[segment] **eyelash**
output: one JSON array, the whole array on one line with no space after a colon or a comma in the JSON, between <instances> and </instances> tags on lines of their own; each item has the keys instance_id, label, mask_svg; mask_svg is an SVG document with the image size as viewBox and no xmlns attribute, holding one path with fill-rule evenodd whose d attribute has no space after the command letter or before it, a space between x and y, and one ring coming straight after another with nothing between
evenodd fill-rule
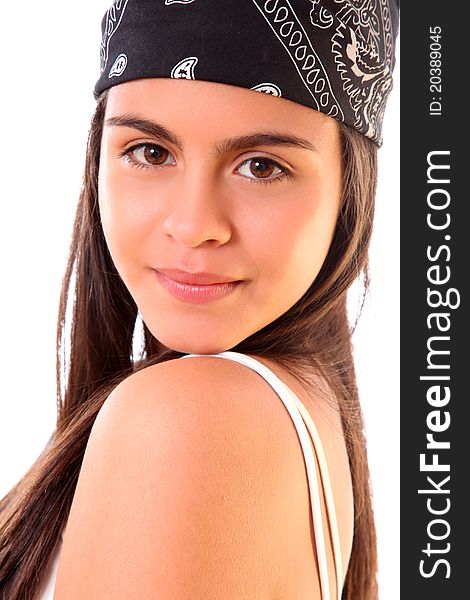
<instances>
[{"instance_id":1,"label":"eyelash","mask_svg":"<svg viewBox=\"0 0 470 600\"><path fill-rule=\"evenodd\" d=\"M273 178L256 178L244 177L252 184L269 184L281 181L285 179L292 179L293 177L292 173L287 169L272 159L262 156L255 156L243 161L240 166L257 159L269 162L272 165L281 170L281 174ZM146 171L165 168L165 165L147 165L135 159L132 155L134 151L147 147L151 147L164 148L158 144L142 143L141 144L137 144L123 151L119 156L125 159L128 163L137 168Z\"/></svg>"}]
</instances>

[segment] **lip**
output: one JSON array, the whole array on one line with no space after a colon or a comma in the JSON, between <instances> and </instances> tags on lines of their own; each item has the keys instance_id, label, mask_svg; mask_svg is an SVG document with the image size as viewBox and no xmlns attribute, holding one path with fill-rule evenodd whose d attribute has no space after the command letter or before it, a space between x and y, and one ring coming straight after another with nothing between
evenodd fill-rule
<instances>
[{"instance_id":1,"label":"lip","mask_svg":"<svg viewBox=\"0 0 470 600\"><path fill-rule=\"evenodd\" d=\"M217 300L230 294L239 287L242 281L232 279L219 275L205 272L195 273L190 273L177 269L153 269L161 285L176 298L182 301L187 302L201 304Z\"/></svg>"},{"instance_id":2,"label":"lip","mask_svg":"<svg viewBox=\"0 0 470 600\"><path fill-rule=\"evenodd\" d=\"M154 269L159 273L163 274L177 282L194 285L209 285L233 282L238 280L234 278L228 278L224 276L206 272L191 273L178 269L160 269Z\"/></svg>"}]
</instances>

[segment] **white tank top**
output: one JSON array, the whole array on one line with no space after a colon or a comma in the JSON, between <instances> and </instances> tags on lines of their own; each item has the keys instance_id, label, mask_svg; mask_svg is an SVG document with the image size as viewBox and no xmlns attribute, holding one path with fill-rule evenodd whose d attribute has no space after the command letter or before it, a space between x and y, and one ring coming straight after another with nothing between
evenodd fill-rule
<instances>
[{"instance_id":1,"label":"white tank top","mask_svg":"<svg viewBox=\"0 0 470 600\"><path fill-rule=\"evenodd\" d=\"M306 467L310 494L311 513L319 572L321 595L321 600L328 600L332 598L328 573L326 542L328 533L324 531L322 517L320 498L321 487L324 491L327 516L331 536L336 578L336 591L335 600L341 600L342 583L343 578L341 552L334 500L325 454L316 426L304 405L294 392L267 367L252 357L237 352L227 351L212 355L188 354L180 358L185 358L193 356L213 356L235 361L249 367L263 377L274 390L284 404L294 424L300 441ZM53 600L55 584L60 556L62 537L57 550L46 581L39 596L39 600ZM319 466L321 482L318 481L315 463L315 455Z\"/></svg>"}]
</instances>

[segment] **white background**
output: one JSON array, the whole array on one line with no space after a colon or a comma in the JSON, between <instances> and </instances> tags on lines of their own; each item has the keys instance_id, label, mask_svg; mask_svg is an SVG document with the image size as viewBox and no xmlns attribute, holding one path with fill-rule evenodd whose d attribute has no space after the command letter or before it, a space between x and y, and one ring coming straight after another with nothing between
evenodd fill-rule
<instances>
[{"instance_id":1,"label":"white background","mask_svg":"<svg viewBox=\"0 0 470 600\"><path fill-rule=\"evenodd\" d=\"M53 431L55 420L55 332L59 293L71 232L72 221L81 183L87 133L94 106L92 89L99 72L100 21L111 0L89 0L78 3L55 0L7 3L2 8L0 38L2 62L0 103L1 125L0 159L1 175L0 271L2 280L0 302L1 335L0 376L0 496L4 495L34 461ZM399 596L399 191L399 83L398 76L389 102L384 127L384 145L379 152L380 172L375 225L371 251L372 288L354 338L357 373L365 419L379 543L381 600L396 600ZM356 299L353 295L351 305L355 311Z\"/></svg>"}]
</instances>

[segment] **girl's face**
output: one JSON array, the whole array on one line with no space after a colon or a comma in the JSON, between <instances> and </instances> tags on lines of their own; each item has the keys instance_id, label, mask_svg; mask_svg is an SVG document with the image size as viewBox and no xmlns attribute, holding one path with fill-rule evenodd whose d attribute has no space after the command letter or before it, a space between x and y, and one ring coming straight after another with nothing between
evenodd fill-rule
<instances>
[{"instance_id":1,"label":"girl's face","mask_svg":"<svg viewBox=\"0 0 470 600\"><path fill-rule=\"evenodd\" d=\"M102 142L99 181L99 204L104 231L113 261L152 334L168 347L188 353L214 353L227 350L282 315L305 293L316 277L327 254L336 223L340 203L342 171L340 137L337 122L323 114L290 101L223 84L200 81L157 78L131 81L114 87L109 92Z\"/></svg>"}]
</instances>

